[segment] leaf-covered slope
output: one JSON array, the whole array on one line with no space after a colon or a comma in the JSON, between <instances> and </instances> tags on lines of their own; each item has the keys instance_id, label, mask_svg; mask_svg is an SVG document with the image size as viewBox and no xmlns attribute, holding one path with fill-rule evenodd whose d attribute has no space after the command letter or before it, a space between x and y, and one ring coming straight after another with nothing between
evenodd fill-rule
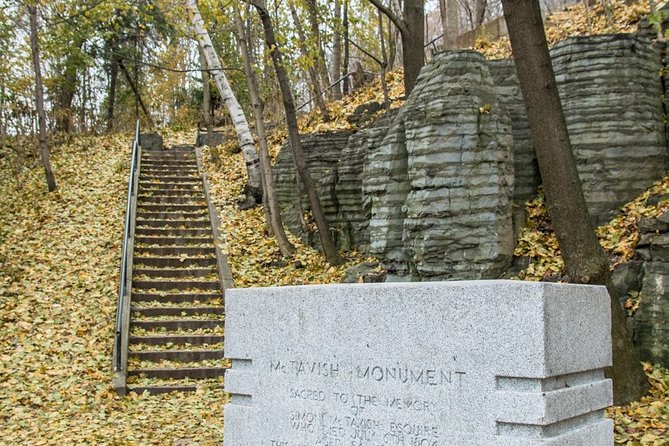
<instances>
[{"instance_id":1,"label":"leaf-covered slope","mask_svg":"<svg viewBox=\"0 0 669 446\"><path fill-rule=\"evenodd\" d=\"M561 11L555 11L546 18L544 25L549 47L569 37L588 35L635 32L640 20L650 12L648 0L631 3L624 0L611 0L606 2L599 2L594 6L586 7L584 2L579 2ZM511 57L511 46L508 37L504 37L492 41L481 37L476 41L475 48L490 59L501 59ZM605 8L604 3L608 4Z\"/></svg>"},{"instance_id":2,"label":"leaf-covered slope","mask_svg":"<svg viewBox=\"0 0 669 446\"><path fill-rule=\"evenodd\" d=\"M669 195L669 175L662 180L657 182L634 200L624 206L616 217L606 224L599 226L596 230L601 245L610 255L612 259L612 267L620 263L630 260L634 254L639 238L638 222L642 217L651 218L657 217L669 210L669 200L654 201L648 204L649 197ZM529 201L526 205L528 216L528 222L522 233L514 253L515 257L528 257L529 266L520 274L520 279L537 281L552 276L559 276L563 271L564 266L559 249L557 239L550 225L550 221L545 206L543 194L539 194L534 200Z\"/></svg>"},{"instance_id":3,"label":"leaf-covered slope","mask_svg":"<svg viewBox=\"0 0 669 446\"><path fill-rule=\"evenodd\" d=\"M243 194L243 189L245 182L245 167L240 154L224 155L219 165L212 164L209 154L209 148L204 148L204 165L208 175L211 187L211 197L219 212L221 220L221 233L224 240L224 250L227 254L232 271L235 287L260 287L311 284L335 283L340 281L346 269L364 260L355 252L343 253L344 263L336 268L327 264L322 254L288 233L288 237L297 248L297 252L289 259L282 258L275 240L266 233L265 217L261 207L243 211L238 210L238 203ZM273 155L280 145L273 146Z\"/></svg>"},{"instance_id":4,"label":"leaf-covered slope","mask_svg":"<svg viewBox=\"0 0 669 446\"><path fill-rule=\"evenodd\" d=\"M54 148L53 162L60 192L47 195L42 171L38 166L23 174L24 189L17 191L8 166L9 157L0 160L0 352L0 434L3 444L165 445L181 438L197 440L193 444L219 445L222 437L222 416L223 392L206 390L190 395L117 397L111 386L111 354L118 283L119 260L124 217L130 134L108 137L75 139L73 143Z\"/></svg>"},{"instance_id":5,"label":"leaf-covered slope","mask_svg":"<svg viewBox=\"0 0 669 446\"><path fill-rule=\"evenodd\" d=\"M204 388L194 394L117 397L111 386L111 355L129 151L130 135L75 139L73 143L54 149L53 161L61 192L47 195L41 169L36 167L23 174L24 190L16 191L6 157L0 160L0 353L0 435L4 444L161 445L169 444L216 445L222 440L224 393ZM278 284L327 283L338 281L345 267L361 260L351 253L346 266L330 269L319 254L303 245L295 258L280 267L275 242L263 233L262 210L239 212L233 202L244 181L244 164L240 155L227 156L221 168L208 164L216 199L223 215L226 243L239 286L264 286ZM616 421L617 444L640 445L662 445L667 435L668 371L648 368L654 383L652 396L624 408L613 408L611 413ZM167 137L167 144L192 141L191 133Z\"/></svg>"}]
</instances>

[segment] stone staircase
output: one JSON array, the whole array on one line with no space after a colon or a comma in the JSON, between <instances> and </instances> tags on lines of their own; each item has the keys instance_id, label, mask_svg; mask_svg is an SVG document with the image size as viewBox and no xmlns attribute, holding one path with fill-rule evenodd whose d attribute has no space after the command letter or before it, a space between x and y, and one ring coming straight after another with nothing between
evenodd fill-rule
<instances>
[{"instance_id":1,"label":"stone staircase","mask_svg":"<svg viewBox=\"0 0 669 446\"><path fill-rule=\"evenodd\" d=\"M188 146L178 146L172 149L156 151L143 151L141 158L135 226L127 365L127 392L146 392L154 394L176 391L195 391L198 386L221 386L226 365L223 352L224 307L221 256L217 254L214 242L210 212L194 149Z\"/></svg>"}]
</instances>

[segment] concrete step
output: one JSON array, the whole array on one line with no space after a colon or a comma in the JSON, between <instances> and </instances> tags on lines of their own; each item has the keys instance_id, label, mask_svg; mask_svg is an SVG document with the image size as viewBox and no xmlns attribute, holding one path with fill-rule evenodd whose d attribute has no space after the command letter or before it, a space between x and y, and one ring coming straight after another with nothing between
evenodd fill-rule
<instances>
[{"instance_id":1,"label":"concrete step","mask_svg":"<svg viewBox=\"0 0 669 446\"><path fill-rule=\"evenodd\" d=\"M160 268L193 268L216 267L217 263L217 259L214 257L199 258L159 257L147 257L135 256L133 260L136 269L141 269L142 264L144 266Z\"/></svg>"},{"instance_id":2,"label":"concrete step","mask_svg":"<svg viewBox=\"0 0 669 446\"><path fill-rule=\"evenodd\" d=\"M171 151L156 152L144 151L143 154L142 159L163 159L178 158L176 159L185 158L195 158L195 152L192 150L169 150Z\"/></svg>"},{"instance_id":3,"label":"concrete step","mask_svg":"<svg viewBox=\"0 0 669 446\"><path fill-rule=\"evenodd\" d=\"M140 176L143 185L152 181L154 186L158 186L162 183L175 183L169 179L175 177L184 179L184 181L177 181L176 183L192 182L201 182L201 178L199 175L195 175L188 173L184 173L177 171L158 171L150 170L146 171L142 169ZM156 181L162 181L160 183L156 183ZM148 179L144 177L150 177Z\"/></svg>"},{"instance_id":4,"label":"concrete step","mask_svg":"<svg viewBox=\"0 0 669 446\"><path fill-rule=\"evenodd\" d=\"M155 204L146 204L138 203L137 208L139 212L172 212L183 211L187 212L196 211L203 211L208 209L207 204L171 204L167 203Z\"/></svg>"},{"instance_id":5,"label":"concrete step","mask_svg":"<svg viewBox=\"0 0 669 446\"><path fill-rule=\"evenodd\" d=\"M144 181L139 183L139 189L138 189L140 193L149 192L156 190L164 190L189 191L202 191L202 182L184 183L153 182Z\"/></svg>"},{"instance_id":6,"label":"concrete step","mask_svg":"<svg viewBox=\"0 0 669 446\"><path fill-rule=\"evenodd\" d=\"M153 161L172 160L176 160L195 161L196 159L194 152L187 153L189 152L181 152L183 153L165 154L149 154L145 153L142 157L142 161L148 160Z\"/></svg>"},{"instance_id":7,"label":"concrete step","mask_svg":"<svg viewBox=\"0 0 669 446\"><path fill-rule=\"evenodd\" d=\"M145 181L154 181L158 180L166 182L192 182L201 181L201 178L197 175L185 174L173 172L166 172L162 173L158 172L148 172L142 171L140 177Z\"/></svg>"},{"instance_id":8,"label":"concrete step","mask_svg":"<svg viewBox=\"0 0 669 446\"><path fill-rule=\"evenodd\" d=\"M133 274L159 278L160 277L164 278L171 277L169 278L184 277L205 277L217 273L217 268L194 268L172 269L150 269L139 267L135 267L133 270Z\"/></svg>"},{"instance_id":9,"label":"concrete step","mask_svg":"<svg viewBox=\"0 0 669 446\"><path fill-rule=\"evenodd\" d=\"M147 378L166 379L202 379L215 378L223 376L227 368L221 367L213 367L191 368L185 367L187 368L166 368L144 369L128 370L128 376L143 376Z\"/></svg>"},{"instance_id":10,"label":"concrete step","mask_svg":"<svg viewBox=\"0 0 669 446\"><path fill-rule=\"evenodd\" d=\"M135 251L134 255L141 257L145 255L149 256L168 257L178 257L184 255L189 256L204 256L213 257L215 254L215 249L212 245L211 247L135 247Z\"/></svg>"},{"instance_id":11,"label":"concrete step","mask_svg":"<svg viewBox=\"0 0 669 446\"><path fill-rule=\"evenodd\" d=\"M140 181L139 186L139 192L142 193L146 191L150 192L151 190L160 189L168 189L191 190L202 190L202 182L181 182L161 181L158 179L154 180L146 180Z\"/></svg>"},{"instance_id":12,"label":"concrete step","mask_svg":"<svg viewBox=\"0 0 669 446\"><path fill-rule=\"evenodd\" d=\"M140 394L147 393L151 395L167 394L174 392L197 392L197 385L175 385L173 386L144 386L128 387L127 390L128 393L135 393ZM217 386L222 389L224 386Z\"/></svg>"},{"instance_id":13,"label":"concrete step","mask_svg":"<svg viewBox=\"0 0 669 446\"><path fill-rule=\"evenodd\" d=\"M191 160L195 161L195 155L193 151L189 152L183 151L185 152L163 153L161 154L145 152L142 157L142 160Z\"/></svg>"},{"instance_id":14,"label":"concrete step","mask_svg":"<svg viewBox=\"0 0 669 446\"><path fill-rule=\"evenodd\" d=\"M153 170L180 171L184 170L193 171L197 171L197 164L193 161L194 162L174 161L142 161L140 168L140 174L148 170Z\"/></svg>"},{"instance_id":15,"label":"concrete step","mask_svg":"<svg viewBox=\"0 0 669 446\"><path fill-rule=\"evenodd\" d=\"M197 169L197 165L194 163L172 163L142 162L140 169L140 176L156 171L162 174L174 173L174 176L180 176L182 173L195 174L199 177L199 173Z\"/></svg>"},{"instance_id":16,"label":"concrete step","mask_svg":"<svg viewBox=\"0 0 669 446\"><path fill-rule=\"evenodd\" d=\"M140 220L162 220L195 219L202 218L204 217L209 218L209 214L203 210L198 211L184 212L136 212L136 218Z\"/></svg>"},{"instance_id":17,"label":"concrete step","mask_svg":"<svg viewBox=\"0 0 669 446\"><path fill-rule=\"evenodd\" d=\"M132 285L133 289L140 290L155 289L160 291L175 290L209 290L216 291L221 290L221 285L219 281L203 281L193 280L179 281L157 280L133 280Z\"/></svg>"},{"instance_id":18,"label":"concrete step","mask_svg":"<svg viewBox=\"0 0 669 446\"><path fill-rule=\"evenodd\" d=\"M147 220L143 219L137 219L136 226L142 226L154 228L173 228L181 230L190 230L200 228L208 229L211 234L211 226L210 221L204 220L174 219L166 219L162 220L156 219ZM137 229L143 229L142 227ZM138 233L136 229L136 234Z\"/></svg>"},{"instance_id":19,"label":"concrete step","mask_svg":"<svg viewBox=\"0 0 669 446\"><path fill-rule=\"evenodd\" d=\"M158 161L143 161L141 167L143 173L146 170L154 170L177 171L189 171L198 173L197 164L194 160L192 163L180 165L168 164L164 164Z\"/></svg>"},{"instance_id":20,"label":"concrete step","mask_svg":"<svg viewBox=\"0 0 669 446\"><path fill-rule=\"evenodd\" d=\"M174 176L187 175L194 175L199 177L199 173L196 166L174 166L154 164L147 165L141 165L141 173L145 174L149 174L156 173L161 175L164 174L173 174Z\"/></svg>"},{"instance_id":21,"label":"concrete step","mask_svg":"<svg viewBox=\"0 0 669 446\"><path fill-rule=\"evenodd\" d=\"M224 335L151 335L149 336L129 336L129 344L143 344L151 346L156 346L169 344L182 345L186 344L195 345L203 345L208 344L210 345L224 343Z\"/></svg>"},{"instance_id":22,"label":"concrete step","mask_svg":"<svg viewBox=\"0 0 669 446\"><path fill-rule=\"evenodd\" d=\"M175 177L189 180L190 181L197 181L202 179L197 172L193 171L183 172L185 171L171 171L151 169L142 169L140 175L142 178L146 177L150 177L153 179L162 179L166 178L168 180Z\"/></svg>"},{"instance_id":23,"label":"concrete step","mask_svg":"<svg viewBox=\"0 0 669 446\"><path fill-rule=\"evenodd\" d=\"M143 329L149 331L166 330L170 331L189 330L212 329L223 327L224 323L222 320L183 319L177 320L149 320L151 321L133 320L130 321L130 327Z\"/></svg>"},{"instance_id":24,"label":"concrete step","mask_svg":"<svg viewBox=\"0 0 669 446\"><path fill-rule=\"evenodd\" d=\"M182 246L208 244L213 244L213 237L153 237L137 236L135 239L135 243L151 245Z\"/></svg>"},{"instance_id":25,"label":"concrete step","mask_svg":"<svg viewBox=\"0 0 669 446\"><path fill-rule=\"evenodd\" d=\"M128 357L144 361L150 361L157 362L161 360L166 360L178 362L192 362L208 360L223 359L224 357L224 352L222 348L217 350L167 350L145 351L128 351Z\"/></svg>"},{"instance_id":26,"label":"concrete step","mask_svg":"<svg viewBox=\"0 0 669 446\"><path fill-rule=\"evenodd\" d=\"M147 204L205 204L203 196L173 196L151 195L142 195L138 197L138 207Z\"/></svg>"},{"instance_id":27,"label":"concrete step","mask_svg":"<svg viewBox=\"0 0 669 446\"><path fill-rule=\"evenodd\" d=\"M212 307L147 307L145 308L131 307L132 316L145 317L176 316L188 317L206 315L224 315L225 313L224 307L220 306Z\"/></svg>"},{"instance_id":28,"label":"concrete step","mask_svg":"<svg viewBox=\"0 0 669 446\"><path fill-rule=\"evenodd\" d=\"M152 189L150 190L146 190L140 191L139 197L146 196L183 196L187 197L194 196L204 198L203 190L184 189L186 190L174 189Z\"/></svg>"},{"instance_id":29,"label":"concrete step","mask_svg":"<svg viewBox=\"0 0 669 446\"><path fill-rule=\"evenodd\" d=\"M211 236L211 228L190 228L186 229L172 228L136 228L135 232L136 236L150 236L173 237L175 236L192 237Z\"/></svg>"},{"instance_id":30,"label":"concrete step","mask_svg":"<svg viewBox=\"0 0 669 446\"><path fill-rule=\"evenodd\" d=\"M131 302L136 303L161 302L175 304L192 303L198 302L205 304L209 301L216 299L223 300L223 293L183 293L163 293L159 294L153 293L133 292L131 295Z\"/></svg>"}]
</instances>

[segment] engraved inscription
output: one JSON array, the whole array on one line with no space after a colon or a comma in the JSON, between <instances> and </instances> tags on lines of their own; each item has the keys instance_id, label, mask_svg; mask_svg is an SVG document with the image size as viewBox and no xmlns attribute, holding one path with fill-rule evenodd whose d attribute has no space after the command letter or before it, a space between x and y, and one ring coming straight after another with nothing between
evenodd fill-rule
<instances>
[{"instance_id":1,"label":"engraved inscription","mask_svg":"<svg viewBox=\"0 0 669 446\"><path fill-rule=\"evenodd\" d=\"M339 364L335 364L326 362L311 362L296 360L283 361L281 360L269 360L269 366L270 372L277 373L281 373L291 375L298 377L308 375L313 375L325 377L337 378L339 375Z\"/></svg>"},{"instance_id":2,"label":"engraved inscription","mask_svg":"<svg viewBox=\"0 0 669 446\"><path fill-rule=\"evenodd\" d=\"M391 366L393 367L375 365L371 366L356 366L355 371L355 376L359 379L373 380L379 382L393 382L405 384L410 383L433 386L448 384L452 384L454 375L458 377L460 385L462 377L465 373L461 371L447 371L442 369L422 368L411 368L407 366Z\"/></svg>"},{"instance_id":3,"label":"engraved inscription","mask_svg":"<svg viewBox=\"0 0 669 446\"><path fill-rule=\"evenodd\" d=\"M432 365L404 364L356 364L319 360L289 359L270 359L265 370L277 380L274 385L287 384L283 391L286 398L295 402L295 407L287 414L280 415L276 422L281 424L285 430L295 433L289 437L269 440L268 446L448 446L447 436L436 427L443 410L433 398L434 392L445 392L457 395L468 385L467 371Z\"/></svg>"}]
</instances>

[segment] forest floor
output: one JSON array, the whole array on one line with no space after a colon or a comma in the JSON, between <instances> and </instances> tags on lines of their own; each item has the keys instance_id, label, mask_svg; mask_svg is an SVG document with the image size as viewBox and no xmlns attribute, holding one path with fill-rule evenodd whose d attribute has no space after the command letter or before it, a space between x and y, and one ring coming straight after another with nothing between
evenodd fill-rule
<instances>
[{"instance_id":1,"label":"forest floor","mask_svg":"<svg viewBox=\"0 0 669 446\"><path fill-rule=\"evenodd\" d=\"M0 435L4 444L187 445L219 445L223 434L223 406L227 397L222 391L204 388L193 394L117 396L112 387L111 358L128 166L130 134L96 137L77 137L53 148L53 162L59 189L57 193L47 194L40 166L26 166L15 176L10 156L0 159L0 312ZM347 264L330 268L316 251L293 239L299 251L284 267L270 266L266 260L279 255L274 242L265 235L262 210L238 211L236 205L243 183L243 161L240 155L231 155L218 168L208 163L213 196L222 218L226 243L237 287L339 282L346 268L365 260L358 253L346 253ZM645 365L654 388L649 396L629 406L609 409L616 422L617 444L666 446L669 421L669 372ZM168 144L193 142L192 132L169 135ZM535 242L527 242L539 253L552 248L548 237L543 249ZM537 268L544 268L555 254L553 250L539 261Z\"/></svg>"},{"instance_id":2,"label":"forest floor","mask_svg":"<svg viewBox=\"0 0 669 446\"><path fill-rule=\"evenodd\" d=\"M47 194L43 174L34 157L19 161L7 147L0 152L0 372L0 438L3 444L30 445L51 444L94 445L220 445L223 434L223 407L227 397L221 390L203 388L192 394L117 396L111 385L111 356L130 149L131 134L119 134L110 136L70 138L52 147L54 169L59 191ZM223 146L220 166L212 164L205 149L205 159L212 187L212 196L222 217L225 243L237 287L339 282L348 267L367 260L355 252L345 253L345 265L330 268L316 251L293 238L299 252L281 268L270 262L280 256L274 241L265 235L262 209L240 212L236 206L245 177L243 158L231 146ZM669 370L644 365L652 385L650 395L627 406L608 409L616 424L616 444L661 446L669 443ZM549 275L558 275L562 268L556 241L548 226L541 195L527 205L532 223L524 233L516 254L531 257L530 267L522 273L525 280L538 280ZM633 252L638 236L636 224L641 216L654 216L669 209L667 202L647 207L646 198L653 193L669 193L669 177L625 207L619 217L597 231L604 247L612 253L615 261L625 261ZM548 26L549 41L577 33L631 31L640 17L639 7L622 8L618 0L614 1L613 22L600 22L601 12L570 10L554 16L555 27ZM334 120L326 124L315 114L301 117L302 131L312 132L348 128L346 118L360 102L383 101L379 81L330 106ZM490 57L503 57L508 54L508 41L478 43L478 47ZM401 74L388 73L393 108L402 105ZM166 144L193 143L193 132L167 133ZM272 135L271 148L275 155L286 134L279 130ZM647 11L647 1L640 6Z\"/></svg>"}]
</instances>

